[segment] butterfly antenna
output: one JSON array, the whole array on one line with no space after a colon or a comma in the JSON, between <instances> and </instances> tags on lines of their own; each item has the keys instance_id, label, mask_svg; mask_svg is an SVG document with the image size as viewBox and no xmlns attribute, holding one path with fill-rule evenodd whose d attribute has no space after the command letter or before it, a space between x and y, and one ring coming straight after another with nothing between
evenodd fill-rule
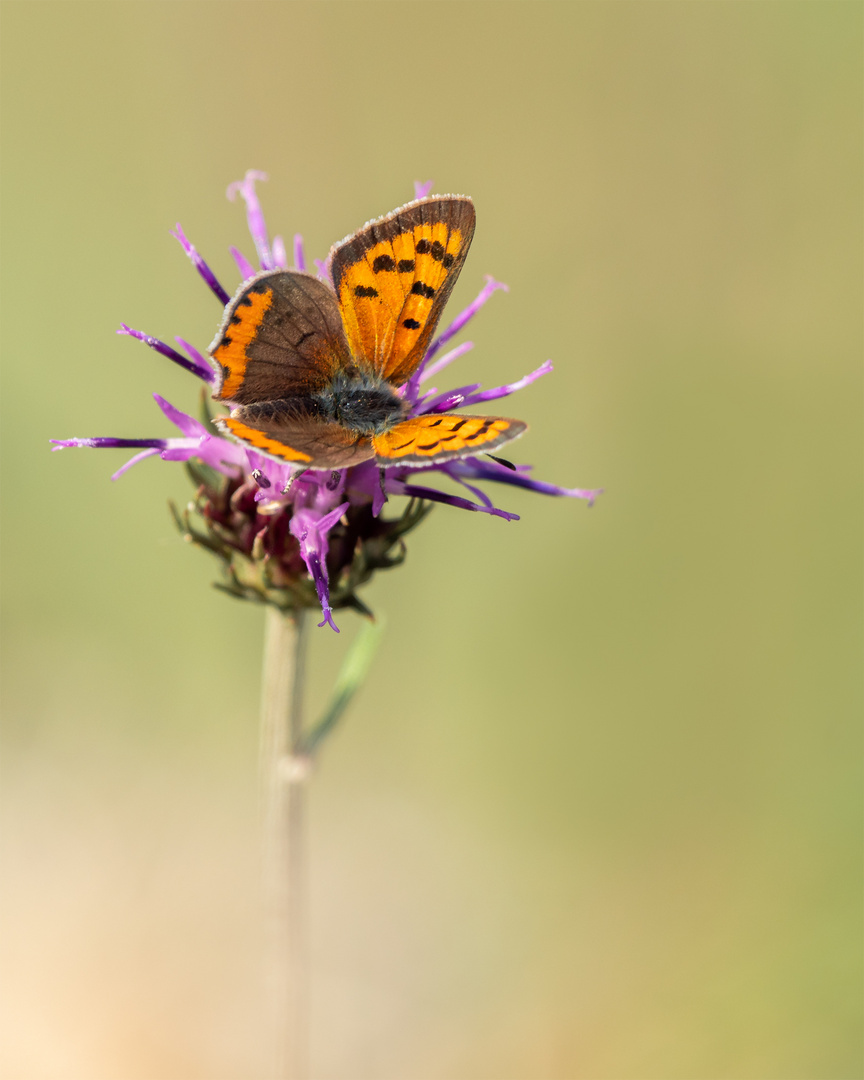
<instances>
[{"instance_id":1,"label":"butterfly antenna","mask_svg":"<svg viewBox=\"0 0 864 1080\"><path fill-rule=\"evenodd\" d=\"M282 491L282 495L287 495L291 490L297 480L310 470L307 469L300 469L291 475Z\"/></svg>"}]
</instances>

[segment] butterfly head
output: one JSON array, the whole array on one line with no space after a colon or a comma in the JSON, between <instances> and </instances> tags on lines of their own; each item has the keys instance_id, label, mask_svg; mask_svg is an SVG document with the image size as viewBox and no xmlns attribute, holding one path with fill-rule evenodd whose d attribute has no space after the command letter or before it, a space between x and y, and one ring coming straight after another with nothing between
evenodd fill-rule
<instances>
[{"instance_id":1,"label":"butterfly head","mask_svg":"<svg viewBox=\"0 0 864 1080\"><path fill-rule=\"evenodd\" d=\"M404 418L406 405L394 392L392 386L384 380L368 374L357 371L353 373L337 373L326 388L314 395L316 404L324 416L334 420L343 426L364 435L378 435L387 431Z\"/></svg>"}]
</instances>

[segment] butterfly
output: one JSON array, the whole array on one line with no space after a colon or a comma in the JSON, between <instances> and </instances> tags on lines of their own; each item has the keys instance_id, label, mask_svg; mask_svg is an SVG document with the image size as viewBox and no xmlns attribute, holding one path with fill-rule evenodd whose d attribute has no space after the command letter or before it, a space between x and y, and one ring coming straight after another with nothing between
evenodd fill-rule
<instances>
[{"instance_id":1,"label":"butterfly","mask_svg":"<svg viewBox=\"0 0 864 1080\"><path fill-rule=\"evenodd\" d=\"M263 271L245 282L230 303L209 352L218 370L215 399L231 406L230 415L215 420L222 433L269 457L305 469L342 469L374 458L379 467L406 466L417 468L494 450L525 432L526 423L502 417L437 413L409 416L411 405L398 392L420 365L466 257L475 230L475 208L468 197L447 195L418 199L366 225L331 248L328 267L333 287L306 272L279 269Z\"/></svg>"}]
</instances>

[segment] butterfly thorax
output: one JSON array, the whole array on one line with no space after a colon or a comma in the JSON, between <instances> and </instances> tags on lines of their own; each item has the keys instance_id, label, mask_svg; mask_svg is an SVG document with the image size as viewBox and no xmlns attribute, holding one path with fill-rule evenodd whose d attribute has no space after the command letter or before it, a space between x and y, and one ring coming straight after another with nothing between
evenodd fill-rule
<instances>
[{"instance_id":1,"label":"butterfly thorax","mask_svg":"<svg viewBox=\"0 0 864 1080\"><path fill-rule=\"evenodd\" d=\"M387 431L404 418L407 406L394 392L392 386L382 379L358 372L354 374L338 373L328 386L314 395L314 400L323 415L334 420L343 426L363 434L376 435Z\"/></svg>"}]
</instances>

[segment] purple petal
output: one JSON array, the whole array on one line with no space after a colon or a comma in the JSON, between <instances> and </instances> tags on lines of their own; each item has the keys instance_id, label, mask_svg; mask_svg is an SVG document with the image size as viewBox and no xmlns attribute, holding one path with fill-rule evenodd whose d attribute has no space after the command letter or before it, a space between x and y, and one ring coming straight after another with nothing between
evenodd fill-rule
<instances>
[{"instance_id":1,"label":"purple petal","mask_svg":"<svg viewBox=\"0 0 864 1080\"><path fill-rule=\"evenodd\" d=\"M194 438L210 437L210 432L196 419L184 413L172 405L158 394L153 393L153 397L159 407L166 416L184 435Z\"/></svg>"},{"instance_id":2,"label":"purple petal","mask_svg":"<svg viewBox=\"0 0 864 1080\"><path fill-rule=\"evenodd\" d=\"M395 481L392 486L395 493L443 503L467 510L483 512L509 520L519 520L519 516L496 508L490 504L488 506L474 503L469 500L434 489L404 483L400 481Z\"/></svg>"},{"instance_id":3,"label":"purple petal","mask_svg":"<svg viewBox=\"0 0 864 1080\"><path fill-rule=\"evenodd\" d=\"M323 281L331 290L335 292L335 288L330 273L330 261L329 257L323 260L313 259L313 262L316 268L316 274L319 280Z\"/></svg>"},{"instance_id":4,"label":"purple petal","mask_svg":"<svg viewBox=\"0 0 864 1080\"><path fill-rule=\"evenodd\" d=\"M332 618L329 596L329 582L326 561L328 547L327 532L349 507L350 503L345 502L326 515L320 517L312 510L301 508L296 509L289 523L290 532L298 539L300 546L300 553L314 582L324 618L318 626L330 625L335 631L339 632Z\"/></svg>"},{"instance_id":5,"label":"purple petal","mask_svg":"<svg viewBox=\"0 0 864 1080\"><path fill-rule=\"evenodd\" d=\"M427 351L425 358L425 364L439 351L442 346L464 327L485 304L494 292L498 290L509 291L509 287L503 283L497 281L488 274L486 278L487 283L472 303L465 308L431 345Z\"/></svg>"},{"instance_id":6,"label":"purple petal","mask_svg":"<svg viewBox=\"0 0 864 1080\"><path fill-rule=\"evenodd\" d=\"M539 493L554 496L584 499L591 506L604 489L567 488L541 481L533 480L520 471L513 471L494 462L485 463L476 458L470 458L448 463L445 470L457 478L465 476L475 479L492 481L519 487Z\"/></svg>"},{"instance_id":7,"label":"purple petal","mask_svg":"<svg viewBox=\"0 0 864 1080\"><path fill-rule=\"evenodd\" d=\"M329 513L320 518L317 524L317 530L321 533L327 533L339 520L347 511L350 507L350 501L345 501Z\"/></svg>"},{"instance_id":8,"label":"purple petal","mask_svg":"<svg viewBox=\"0 0 864 1080\"><path fill-rule=\"evenodd\" d=\"M193 374L207 381L212 381L213 377L212 370L208 369L209 374L205 374L203 370L197 365L160 340L133 329L122 323L116 334L130 336L143 342L148 346Z\"/></svg>"},{"instance_id":9,"label":"purple petal","mask_svg":"<svg viewBox=\"0 0 864 1080\"><path fill-rule=\"evenodd\" d=\"M321 627L328 625L337 633L341 632L333 620L329 597L329 582L325 559L315 552L304 553L304 545L301 539L301 555L313 580L324 617L317 626Z\"/></svg>"},{"instance_id":10,"label":"purple petal","mask_svg":"<svg viewBox=\"0 0 864 1080\"><path fill-rule=\"evenodd\" d=\"M422 365L417 369L403 388L402 396L408 401L418 405L419 390L420 384L441 370L458 357L473 348L473 342L466 342L450 351L428 370Z\"/></svg>"},{"instance_id":11,"label":"purple petal","mask_svg":"<svg viewBox=\"0 0 864 1080\"><path fill-rule=\"evenodd\" d=\"M200 456L200 451L209 437L205 436L198 439L179 439L169 440L169 446L159 454L163 461L185 461L194 456Z\"/></svg>"},{"instance_id":12,"label":"purple petal","mask_svg":"<svg viewBox=\"0 0 864 1080\"><path fill-rule=\"evenodd\" d=\"M446 353L431 365L425 368L419 382L424 382L436 375L454 361L475 347L473 341L466 341L455 347Z\"/></svg>"},{"instance_id":13,"label":"purple petal","mask_svg":"<svg viewBox=\"0 0 864 1080\"><path fill-rule=\"evenodd\" d=\"M147 449L141 451L130 459L115 472L110 478L113 481L115 481L133 466L143 460L160 452L156 449Z\"/></svg>"},{"instance_id":14,"label":"purple petal","mask_svg":"<svg viewBox=\"0 0 864 1080\"><path fill-rule=\"evenodd\" d=\"M220 472L224 475L236 475L237 469L243 470L246 461L244 449L237 444L213 435L199 440L190 440L195 444L187 456L199 458L203 463ZM165 451L162 457L167 459ZM176 440L177 444L182 441Z\"/></svg>"},{"instance_id":15,"label":"purple petal","mask_svg":"<svg viewBox=\"0 0 864 1080\"><path fill-rule=\"evenodd\" d=\"M90 438L75 438L64 440L49 440L54 443L53 450L75 447L102 448L136 448L145 447L160 450L165 448L169 444L167 439L129 439L110 437L92 437Z\"/></svg>"},{"instance_id":16,"label":"purple petal","mask_svg":"<svg viewBox=\"0 0 864 1080\"><path fill-rule=\"evenodd\" d=\"M255 269L238 248L232 246L229 250L234 260L243 281L247 280L255 275Z\"/></svg>"},{"instance_id":17,"label":"purple petal","mask_svg":"<svg viewBox=\"0 0 864 1080\"><path fill-rule=\"evenodd\" d=\"M198 437L177 438L166 440L167 444L160 455L164 461L186 461L194 457L224 475L235 475L238 466L242 468L245 457L240 447L214 436L205 435Z\"/></svg>"},{"instance_id":18,"label":"purple petal","mask_svg":"<svg viewBox=\"0 0 864 1080\"><path fill-rule=\"evenodd\" d=\"M269 178L266 173L255 170L248 170L243 180L229 184L226 195L233 202L239 192L246 205L248 227L256 248L262 270L274 269L264 217L255 189L255 181L265 181Z\"/></svg>"},{"instance_id":19,"label":"purple petal","mask_svg":"<svg viewBox=\"0 0 864 1080\"><path fill-rule=\"evenodd\" d=\"M294 247L294 264L296 268L301 271L306 271L306 263L303 239L301 234L296 234L293 241Z\"/></svg>"},{"instance_id":20,"label":"purple petal","mask_svg":"<svg viewBox=\"0 0 864 1080\"><path fill-rule=\"evenodd\" d=\"M188 240L183 231L181 225L177 223L175 232L171 233L180 243L186 253L189 257L199 274L224 306L228 304L230 298L206 263L197 251L193 244Z\"/></svg>"},{"instance_id":21,"label":"purple petal","mask_svg":"<svg viewBox=\"0 0 864 1080\"><path fill-rule=\"evenodd\" d=\"M202 379L209 382L215 381L215 372L211 366L200 352L189 343L183 339L175 336L175 341L182 346L199 369Z\"/></svg>"},{"instance_id":22,"label":"purple petal","mask_svg":"<svg viewBox=\"0 0 864 1080\"><path fill-rule=\"evenodd\" d=\"M493 507L493 503L487 494L479 488L472 485L457 475L451 474L458 482L473 494L487 507Z\"/></svg>"},{"instance_id":23,"label":"purple petal","mask_svg":"<svg viewBox=\"0 0 864 1080\"><path fill-rule=\"evenodd\" d=\"M468 395L479 389L480 384L470 384L455 389L430 400L425 400L422 409L423 413L438 412L445 412L451 409L459 407L467 402Z\"/></svg>"},{"instance_id":24,"label":"purple petal","mask_svg":"<svg viewBox=\"0 0 864 1080\"><path fill-rule=\"evenodd\" d=\"M287 258L287 254L284 241L281 235L273 237L272 247L273 259L275 265L283 269L287 269L288 265Z\"/></svg>"},{"instance_id":25,"label":"purple petal","mask_svg":"<svg viewBox=\"0 0 864 1080\"><path fill-rule=\"evenodd\" d=\"M433 180L423 182L414 181L414 185L415 199L421 199L428 196L433 186Z\"/></svg>"},{"instance_id":26,"label":"purple petal","mask_svg":"<svg viewBox=\"0 0 864 1080\"><path fill-rule=\"evenodd\" d=\"M522 389L546 374L553 372L553 366L551 361L547 360L537 369L516 382L485 391L466 395L463 405L468 406L505 397Z\"/></svg>"}]
</instances>

